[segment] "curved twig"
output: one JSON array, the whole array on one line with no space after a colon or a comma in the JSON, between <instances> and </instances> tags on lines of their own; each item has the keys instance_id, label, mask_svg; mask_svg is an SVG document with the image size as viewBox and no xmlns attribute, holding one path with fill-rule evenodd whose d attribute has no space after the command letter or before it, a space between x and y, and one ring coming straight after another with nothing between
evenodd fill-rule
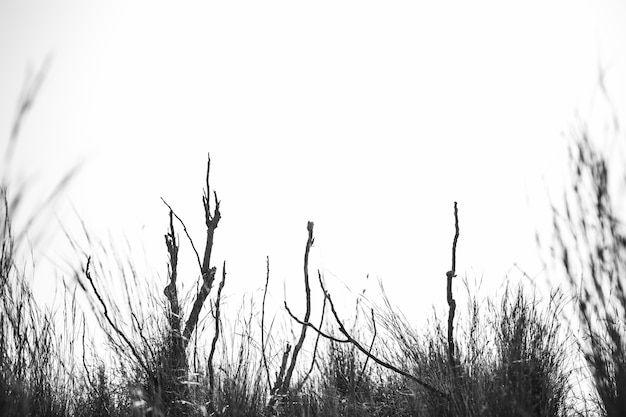
<instances>
[{"instance_id":1,"label":"curved twig","mask_svg":"<svg viewBox=\"0 0 626 417\"><path fill-rule=\"evenodd\" d=\"M377 335L377 330L373 307L371 310L371 318L373 326L373 332L372 341L369 348L369 353L371 354ZM355 390L358 388L361 383L367 367L369 359L369 355L366 359L358 379L355 385Z\"/></svg>"},{"instance_id":2,"label":"curved twig","mask_svg":"<svg viewBox=\"0 0 626 417\"><path fill-rule=\"evenodd\" d=\"M108 323L115 332L124 342L128 347L139 364L147 374L152 376L152 373L143 360L137 351L134 345L112 320L108 312L107 306L97 289L90 274L91 257L89 255L85 270L85 275L100 304L103 309L103 314Z\"/></svg>"},{"instance_id":3,"label":"curved twig","mask_svg":"<svg viewBox=\"0 0 626 417\"><path fill-rule=\"evenodd\" d=\"M315 342L312 357L311 363L310 367L298 385L297 390L295 391L299 392L310 376L316 364L316 358L320 337L321 339L321 334L317 333L316 341ZM325 299L324 299L320 321L319 327L320 329L324 321L326 306L327 304ZM318 270L318 276L320 273Z\"/></svg>"},{"instance_id":4,"label":"curved twig","mask_svg":"<svg viewBox=\"0 0 626 417\"><path fill-rule=\"evenodd\" d=\"M324 295L330 306L332 313L339 328L340 333L345 337L345 340L339 339L324 332L309 321L308 316L303 320L298 319L290 310L286 302L284 304L289 316L304 327L310 327L320 335L329 340L341 343L350 343L368 358L383 367L407 378L417 383L432 393L443 396L445 398L449 398L450 394L435 387L422 379L415 376L389 363L384 361L371 353L371 349L367 349L360 344L357 340L352 337L346 329L342 321L339 317L331 297L324 285L321 274L318 275L319 283Z\"/></svg>"},{"instance_id":5,"label":"curved twig","mask_svg":"<svg viewBox=\"0 0 626 417\"><path fill-rule=\"evenodd\" d=\"M311 294L308 269L309 256L310 250L314 242L313 232L314 224L313 222L309 221L307 225L308 237L305 249L304 260L304 276L306 300L306 308L304 320L305 322L309 321L311 313ZM291 379L296 365L297 357L303 345L306 335L307 326L302 326L299 338L293 350L289 367L282 382L281 393L287 393Z\"/></svg>"}]
</instances>

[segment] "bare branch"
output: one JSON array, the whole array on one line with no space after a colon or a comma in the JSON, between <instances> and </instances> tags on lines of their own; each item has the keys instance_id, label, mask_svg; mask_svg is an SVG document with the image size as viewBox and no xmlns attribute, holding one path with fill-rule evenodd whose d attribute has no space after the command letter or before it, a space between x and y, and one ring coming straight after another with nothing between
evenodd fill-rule
<instances>
[{"instance_id":1,"label":"bare branch","mask_svg":"<svg viewBox=\"0 0 626 417\"><path fill-rule=\"evenodd\" d=\"M328 300L332 313L339 328L340 332L347 340L341 340L324 333L307 320L300 320L295 317L287 307L288 314L299 323L313 329L327 339L342 343L350 343L355 346L358 350L379 365L407 378L417 383L432 393L448 398L450 394L434 387L425 381L382 360L371 353L371 351L362 346L359 342L350 335L342 321L339 317L331 297L324 285L320 274L319 282L325 298Z\"/></svg>"},{"instance_id":2,"label":"bare branch","mask_svg":"<svg viewBox=\"0 0 626 417\"><path fill-rule=\"evenodd\" d=\"M456 302L453 297L452 290L452 280L456 275L456 248L459 235L459 227L457 202L454 203L455 233L452 248L452 266L451 270L447 272L447 300L449 307L447 338L448 344L448 361L451 369L455 369L455 349L453 329L454 330L453 324L456 307Z\"/></svg>"},{"instance_id":3,"label":"bare branch","mask_svg":"<svg viewBox=\"0 0 626 417\"><path fill-rule=\"evenodd\" d=\"M310 250L314 242L313 232L314 222L309 221L307 225L308 237L305 249L304 260L304 276L306 300L306 309L304 318L304 322L308 322L311 314L311 293L309 279L308 266ZM291 378L296 365L297 357L303 345L306 335L307 326L305 325L301 327L300 336L295 346L291 357L291 361L282 384L281 392L285 394L288 390Z\"/></svg>"},{"instance_id":4,"label":"bare branch","mask_svg":"<svg viewBox=\"0 0 626 417\"><path fill-rule=\"evenodd\" d=\"M270 399L267 405L267 409L270 410L275 406L281 393L281 389L284 379L285 374L285 370L287 366L287 363L291 349L291 344L287 343L285 351L283 353L280 369L276 376L275 384L270 391Z\"/></svg>"},{"instance_id":5,"label":"bare branch","mask_svg":"<svg viewBox=\"0 0 626 417\"><path fill-rule=\"evenodd\" d=\"M131 316L138 333L143 342L144 346L148 348L147 349L152 358L155 358L156 356L151 343L150 344L144 334L144 326L142 325L134 312L131 312Z\"/></svg>"},{"instance_id":6,"label":"bare branch","mask_svg":"<svg viewBox=\"0 0 626 417\"><path fill-rule=\"evenodd\" d=\"M208 359L209 381L210 391L212 395L214 391L214 381L213 358L215 353L216 347L220 332L220 314L221 296L223 288L225 284L226 278L226 271L225 262L224 260L223 265L222 279L218 288L215 304L215 313L214 317L215 327L215 331L214 336L212 340L210 353Z\"/></svg>"},{"instance_id":7,"label":"bare branch","mask_svg":"<svg viewBox=\"0 0 626 417\"><path fill-rule=\"evenodd\" d=\"M214 280L216 271L215 267L210 267L211 255L214 239L214 233L218 225L221 215L219 208L220 203L214 190L215 208L212 214L210 209L209 186L210 156L209 155L207 164L206 187L206 192L203 198L203 202L205 213L205 221L207 228L207 233L205 250L201 268L202 278L202 283L195 300L189 317L187 320L183 334L185 344L187 344L195 327L196 327L201 309L211 290Z\"/></svg>"},{"instance_id":8,"label":"bare branch","mask_svg":"<svg viewBox=\"0 0 626 417\"><path fill-rule=\"evenodd\" d=\"M299 392L310 376L316 364L317 353L320 337L321 339L321 335L318 331L317 334L314 346L311 363L310 367L298 385L296 391ZM322 310L319 327L320 329L323 324L325 313L327 303L325 297L324 299ZM320 275L319 269L317 274Z\"/></svg>"},{"instance_id":9,"label":"bare branch","mask_svg":"<svg viewBox=\"0 0 626 417\"><path fill-rule=\"evenodd\" d=\"M172 331L175 337L180 337L180 320L181 314L176 285L177 277L177 269L179 245L174 232L173 220L174 212L170 208L169 219L169 232L165 236L166 245L170 259L169 276L169 282L163 291L169 302L171 310L168 319Z\"/></svg>"},{"instance_id":10,"label":"bare branch","mask_svg":"<svg viewBox=\"0 0 626 417\"><path fill-rule=\"evenodd\" d=\"M110 326L115 332L124 342L130 349L134 357L142 368L148 375L152 376L152 373L143 360L137 351L134 345L112 320L108 312L107 306L97 289L92 279L90 271L91 257L88 257L85 271L85 275L99 303L103 309L103 313L104 317Z\"/></svg>"},{"instance_id":11,"label":"bare branch","mask_svg":"<svg viewBox=\"0 0 626 417\"><path fill-rule=\"evenodd\" d=\"M285 301L284 306L290 317L300 325L309 327L313 329L317 333L323 337L329 340L339 343L350 343L350 339L339 339L331 335L326 333L321 330L321 326L318 327L312 323L303 321L293 314Z\"/></svg>"}]
</instances>

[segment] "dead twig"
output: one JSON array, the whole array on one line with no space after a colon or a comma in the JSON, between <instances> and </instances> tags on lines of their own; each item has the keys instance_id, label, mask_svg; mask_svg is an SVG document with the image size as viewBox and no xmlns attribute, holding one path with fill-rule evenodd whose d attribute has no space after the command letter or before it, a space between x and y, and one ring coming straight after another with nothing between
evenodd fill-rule
<instances>
[{"instance_id":1,"label":"dead twig","mask_svg":"<svg viewBox=\"0 0 626 417\"><path fill-rule=\"evenodd\" d=\"M172 333L177 338L181 337L180 327L181 313L176 284L177 278L177 270L179 246L174 230L173 221L174 212L170 209L169 218L169 231L165 236L166 244L170 260L169 273L169 282L163 291L170 304L170 313L168 319Z\"/></svg>"},{"instance_id":2,"label":"dead twig","mask_svg":"<svg viewBox=\"0 0 626 417\"><path fill-rule=\"evenodd\" d=\"M310 368L308 370L305 374L303 378L298 385L296 391L299 392L302 388L310 376L316 363L318 346L319 346L319 341L322 335L318 331L317 334L314 346ZM324 320L327 303L325 298L324 300L321 315L319 327L321 328ZM318 270L318 275L320 274Z\"/></svg>"},{"instance_id":3,"label":"dead twig","mask_svg":"<svg viewBox=\"0 0 626 417\"><path fill-rule=\"evenodd\" d=\"M153 373L145 363L141 356L134 345L125 334L113 321L109 314L107 306L96 287L91 275L90 269L91 261L91 257L88 257L84 273L99 303L103 310L103 315L109 325L131 351L134 358L145 372L154 379Z\"/></svg>"},{"instance_id":4,"label":"dead twig","mask_svg":"<svg viewBox=\"0 0 626 417\"><path fill-rule=\"evenodd\" d=\"M261 321L261 351L264 369L265 369L268 387L271 386L269 368L267 360L267 356L265 350L266 346L265 341L265 306L266 298L268 290L269 283L270 271L269 256L267 256L266 261L266 279L263 296L262 302Z\"/></svg>"},{"instance_id":5,"label":"dead twig","mask_svg":"<svg viewBox=\"0 0 626 417\"><path fill-rule=\"evenodd\" d=\"M445 398L449 398L450 394L435 387L422 379L415 376L395 366L384 361L371 353L371 349L368 349L361 345L357 340L352 337L345 327L337 312L333 302L331 296L324 286L321 274L318 274L319 282L325 298L329 303L333 316L341 334L346 338L344 339L339 339L324 332L309 321L309 317L305 316L304 321L298 318L291 312L285 300L285 307L291 318L304 327L310 327L323 337L329 340L341 343L350 343L368 358L383 367L407 378L415 382L434 394L439 395ZM309 225L312 231L312 222L309 222ZM310 292L306 293L310 296ZM308 280L305 282L308 284Z\"/></svg>"},{"instance_id":6,"label":"dead twig","mask_svg":"<svg viewBox=\"0 0 626 417\"><path fill-rule=\"evenodd\" d=\"M202 264L200 260L199 254L191 237L188 231L184 222L176 213L168 203L161 197L161 199L166 206L167 206L170 211L170 217L174 216L180 223L182 225L184 233L185 233L192 248L196 257L197 263L200 270L202 270ZM170 226L172 232L174 227ZM171 225L172 221L170 218L170 225Z\"/></svg>"},{"instance_id":7,"label":"dead twig","mask_svg":"<svg viewBox=\"0 0 626 417\"><path fill-rule=\"evenodd\" d=\"M212 341L209 356L207 362L208 363L209 379L210 391L212 395L214 391L214 379L213 358L215 353L217 342L219 338L220 332L220 316L221 296L223 288L225 284L226 278L226 273L225 260L223 263L222 275L222 279L218 288L215 304L215 313L214 315L215 331Z\"/></svg>"},{"instance_id":8,"label":"dead twig","mask_svg":"<svg viewBox=\"0 0 626 417\"><path fill-rule=\"evenodd\" d=\"M452 246L452 265L451 270L446 273L447 279L447 302L449 306L447 337L448 347L448 360L450 369L455 369L455 348L453 331L454 331L453 323L456 309L456 302L453 297L452 290L452 280L456 275L456 248L459 235L459 227L457 202L454 203L455 233Z\"/></svg>"},{"instance_id":9,"label":"dead twig","mask_svg":"<svg viewBox=\"0 0 626 417\"><path fill-rule=\"evenodd\" d=\"M292 347L290 343L287 343L285 351L283 353L280 369L276 374L275 382L273 386L270 391L270 398L266 407L267 411L271 413L278 401L279 397L283 394L281 390L284 379L290 352Z\"/></svg>"},{"instance_id":10,"label":"dead twig","mask_svg":"<svg viewBox=\"0 0 626 417\"><path fill-rule=\"evenodd\" d=\"M377 335L377 328L373 309L371 309L371 319L373 327L373 333L372 340L370 344L369 350L368 351L371 355ZM355 391L357 390L361 383L367 367L370 357L366 355L366 359L358 379L355 385Z\"/></svg>"},{"instance_id":11,"label":"dead twig","mask_svg":"<svg viewBox=\"0 0 626 417\"><path fill-rule=\"evenodd\" d=\"M214 239L214 234L220 220L221 216L219 208L220 202L215 191L213 192L215 201L215 209L211 214L210 199L210 187L209 182L210 164L211 160L209 155L207 164L206 185L206 191L203 197L203 202L205 213L205 221L207 228L206 243L203 261L201 266L202 284L198 292L191 311L184 328L183 337L186 347L193 331L197 324L201 308L209 294L214 281L216 271L216 267L210 267L211 256Z\"/></svg>"},{"instance_id":12,"label":"dead twig","mask_svg":"<svg viewBox=\"0 0 626 417\"><path fill-rule=\"evenodd\" d=\"M308 322L311 315L311 293L309 279L308 268L309 256L310 250L314 242L313 231L314 223L309 221L307 225L308 237L305 250L304 261L304 277L306 300L306 307L304 321ZM281 392L285 394L288 390L291 378L296 365L297 357L303 345L306 335L307 326L302 326L299 339L294 347L293 353L292 353L290 365L285 375L282 385Z\"/></svg>"}]
</instances>

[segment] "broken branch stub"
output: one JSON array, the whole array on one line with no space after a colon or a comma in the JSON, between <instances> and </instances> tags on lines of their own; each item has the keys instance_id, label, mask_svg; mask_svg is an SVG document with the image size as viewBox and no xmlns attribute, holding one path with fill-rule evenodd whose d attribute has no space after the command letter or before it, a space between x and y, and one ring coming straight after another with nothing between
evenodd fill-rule
<instances>
[{"instance_id":1,"label":"broken branch stub","mask_svg":"<svg viewBox=\"0 0 626 417\"><path fill-rule=\"evenodd\" d=\"M457 202L454 203L455 233L452 246L452 261L451 270L447 272L446 276L447 278L447 301L449 308L447 336L448 348L448 362L451 369L454 370L456 365L454 335L454 323L453 325L456 307L456 302L453 297L452 288L452 281L456 274L456 248L459 235L459 227Z\"/></svg>"},{"instance_id":2,"label":"broken branch stub","mask_svg":"<svg viewBox=\"0 0 626 417\"><path fill-rule=\"evenodd\" d=\"M164 290L164 294L168 300L170 305L170 314L168 315L168 319L172 332L178 337L180 337L180 307L178 297L176 284L177 278L177 269L179 245L175 235L173 223L173 211L170 209L169 216L169 230L165 237L166 245L170 260L169 271L169 282Z\"/></svg>"}]
</instances>

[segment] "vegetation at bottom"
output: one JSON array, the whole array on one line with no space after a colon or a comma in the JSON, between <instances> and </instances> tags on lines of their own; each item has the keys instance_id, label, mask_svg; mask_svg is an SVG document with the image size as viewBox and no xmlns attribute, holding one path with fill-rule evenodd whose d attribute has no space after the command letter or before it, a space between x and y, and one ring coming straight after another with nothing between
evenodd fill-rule
<instances>
[{"instance_id":1,"label":"vegetation at bottom","mask_svg":"<svg viewBox=\"0 0 626 417\"><path fill-rule=\"evenodd\" d=\"M63 277L66 290L60 306L54 309L37 304L31 284L36 270L25 263L28 230L15 230L14 216L20 209L24 189L13 189L5 176L0 193L0 416L535 416L626 416L625 275L626 237L609 192L609 159L596 149L585 130L575 135L572 147L572 188L566 192L564 207L554 210L552 254L568 286L541 298L532 288L505 285L501 299L484 299L471 295L472 289L466 282L463 300L457 308L462 279L456 275L456 251L461 229L459 207L454 203L451 268L442 265L447 305L445 317L434 315L425 328L416 328L385 295L382 305L373 305L363 298L355 298L355 312L347 321L335 304L322 273L309 271L309 253L314 244L314 224L309 222L303 235L303 293L297 309L285 302L286 324L269 315L267 292L271 276L270 259L259 279L266 282L262 296L250 297L235 316L223 314L223 290L228 284L227 264L215 265L211 255L221 217L219 196L210 186L210 157L208 161L203 201L206 236L200 248L189 237L187 226L166 201L169 210L163 243L167 251L167 282L162 287L138 273L130 257L109 248L86 231L88 245L75 244L80 265L70 277ZM186 240L200 277L195 288L184 292L178 280L180 239ZM37 88L26 89L9 143L15 144L21 122L31 105ZM120 294L107 289L114 280L124 288ZM88 323L97 323L97 333L90 332Z\"/></svg>"}]
</instances>

